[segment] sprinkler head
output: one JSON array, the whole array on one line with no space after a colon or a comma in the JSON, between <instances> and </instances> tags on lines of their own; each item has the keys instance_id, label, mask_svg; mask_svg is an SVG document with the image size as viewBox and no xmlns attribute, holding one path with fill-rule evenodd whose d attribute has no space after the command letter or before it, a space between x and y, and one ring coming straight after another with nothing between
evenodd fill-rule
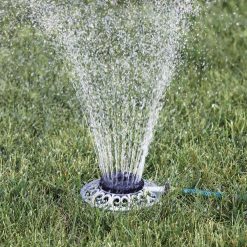
<instances>
[{"instance_id":1,"label":"sprinkler head","mask_svg":"<svg viewBox=\"0 0 247 247\"><path fill-rule=\"evenodd\" d=\"M125 194L134 193L138 191L143 189L144 185L144 181L143 179L139 180L137 179L137 175L136 175L132 173L123 172L119 172L110 175L106 177L102 177L100 180L100 185L103 190L111 193L120 194Z\"/></svg>"}]
</instances>

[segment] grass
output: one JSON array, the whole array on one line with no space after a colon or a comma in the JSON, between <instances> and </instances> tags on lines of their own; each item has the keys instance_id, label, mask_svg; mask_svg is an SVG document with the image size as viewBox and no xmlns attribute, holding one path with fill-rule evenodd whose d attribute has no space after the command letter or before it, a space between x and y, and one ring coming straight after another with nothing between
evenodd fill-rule
<instances>
[{"instance_id":1,"label":"grass","mask_svg":"<svg viewBox=\"0 0 247 247\"><path fill-rule=\"evenodd\" d=\"M21 16L21 12L0 5L0 10L5 8L8 14L5 18L0 19L0 246L129 246L196 246L247 246L247 201L241 196L237 201L236 196L247 192L247 6L244 0L222 0L215 3L208 11L207 15L199 20L190 36L194 37L199 34L196 43L192 41L184 54L186 64L168 92L166 105L162 113L148 159L144 177L161 182L169 178L174 188L170 194L162 199L162 203L149 209L126 213L111 213L93 209L82 203L79 193L80 188L87 182L100 176L89 132L82 115L62 59L54 58L56 54L52 46L45 42L42 34L30 26ZM183 187L194 187L225 192L222 200L183 196L180 191Z\"/></svg>"}]
</instances>

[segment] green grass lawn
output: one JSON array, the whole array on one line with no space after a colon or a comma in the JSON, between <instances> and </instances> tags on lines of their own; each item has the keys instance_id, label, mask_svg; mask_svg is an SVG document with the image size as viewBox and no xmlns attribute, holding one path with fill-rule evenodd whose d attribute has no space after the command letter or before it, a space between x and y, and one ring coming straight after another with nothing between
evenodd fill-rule
<instances>
[{"instance_id":1,"label":"green grass lawn","mask_svg":"<svg viewBox=\"0 0 247 247\"><path fill-rule=\"evenodd\" d=\"M200 17L189 36L197 39L191 41L183 55L187 64L181 69L181 74L173 83L167 95L167 101L162 113L146 164L144 177L162 183L168 178L174 188L159 204L151 208L127 213L113 213L91 208L82 202L79 191L84 184L100 176L91 138L71 84L64 60L58 57L52 45L45 41L41 33L30 25L22 16L21 10L15 10L6 7L8 1L0 1L0 246L110 246L169 246L173 247L228 246L247 246L247 195L245 201L244 196L247 192L247 7L246 0L220 0L207 10L207 15ZM222 201L212 198L190 197L182 195L180 190L185 187L193 187L225 192Z\"/></svg>"}]
</instances>

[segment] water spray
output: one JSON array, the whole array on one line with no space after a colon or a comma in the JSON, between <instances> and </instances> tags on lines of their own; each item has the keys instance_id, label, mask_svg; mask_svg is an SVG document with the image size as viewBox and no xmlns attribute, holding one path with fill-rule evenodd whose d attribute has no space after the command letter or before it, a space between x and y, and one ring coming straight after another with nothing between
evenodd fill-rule
<instances>
[{"instance_id":1,"label":"water spray","mask_svg":"<svg viewBox=\"0 0 247 247\"><path fill-rule=\"evenodd\" d=\"M142 178L146 159L160 111L164 104L165 92L176 74L178 68L181 64L180 52L185 46L185 36L190 29L191 19L198 11L196 1L190 0L182 1L178 0L168 1L136 1L128 0L119 2L103 0L65 4L59 4L52 1L20 0L29 6L31 10L31 18L44 32L52 41L58 52L62 51L62 56L66 58L72 69L73 76L72 81L83 112L86 116L92 134L102 177L87 184L81 190L82 199L92 206L115 211L126 211L134 207L138 208L151 206L159 201L162 194L166 194L170 187L167 183L163 187Z\"/></svg>"}]
</instances>

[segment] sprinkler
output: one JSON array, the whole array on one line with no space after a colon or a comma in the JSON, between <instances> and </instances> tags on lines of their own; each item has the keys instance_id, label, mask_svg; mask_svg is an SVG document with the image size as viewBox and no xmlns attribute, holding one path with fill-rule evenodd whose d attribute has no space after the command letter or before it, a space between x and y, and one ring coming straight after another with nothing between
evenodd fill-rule
<instances>
[{"instance_id":1,"label":"sprinkler","mask_svg":"<svg viewBox=\"0 0 247 247\"><path fill-rule=\"evenodd\" d=\"M168 192L170 187L168 183L163 187L158 187L155 183L143 180L137 184L129 186L127 182L120 181L111 187L104 187L104 184L102 184L102 179L99 179L85 185L81 190L81 195L84 201L90 204L91 206L113 211L127 211L132 208L136 208L149 207L153 205L159 201L160 197Z\"/></svg>"}]
</instances>

